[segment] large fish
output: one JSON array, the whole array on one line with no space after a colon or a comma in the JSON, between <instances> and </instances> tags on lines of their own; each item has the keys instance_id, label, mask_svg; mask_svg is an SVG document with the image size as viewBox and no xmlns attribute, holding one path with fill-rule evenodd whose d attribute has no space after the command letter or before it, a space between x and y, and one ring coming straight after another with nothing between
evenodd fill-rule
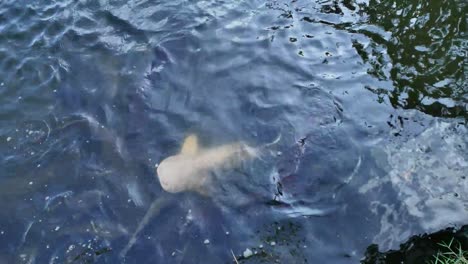
<instances>
[{"instance_id":1,"label":"large fish","mask_svg":"<svg viewBox=\"0 0 468 264\"><path fill-rule=\"evenodd\" d=\"M162 160L157 169L156 173L162 187L167 193L174 193L194 191L205 196L212 194L208 192L212 178L216 175L216 171L222 169L232 169L237 167L244 161L251 159L260 157L263 149L279 142L281 138L281 134L275 141L256 148L250 146L243 142L232 143L210 148L200 148L198 142L198 136L191 134L185 140L179 153ZM125 256L135 243L140 232L144 229L151 219L170 203L171 197L163 195L155 200L152 204L127 244L120 254L121 258Z\"/></svg>"},{"instance_id":2,"label":"large fish","mask_svg":"<svg viewBox=\"0 0 468 264\"><path fill-rule=\"evenodd\" d=\"M260 153L260 148L254 148L242 142L237 142L210 148L200 148L198 144L198 139L196 135L189 135L185 140L179 153L163 160L157 168L157 176L163 189L168 192L173 193L177 193L187 191L194 191L204 195L207 195L207 188L216 172L221 169L231 169L239 166L242 162L250 159L259 157ZM274 143L275 143L280 139L278 138Z\"/></svg>"}]
</instances>

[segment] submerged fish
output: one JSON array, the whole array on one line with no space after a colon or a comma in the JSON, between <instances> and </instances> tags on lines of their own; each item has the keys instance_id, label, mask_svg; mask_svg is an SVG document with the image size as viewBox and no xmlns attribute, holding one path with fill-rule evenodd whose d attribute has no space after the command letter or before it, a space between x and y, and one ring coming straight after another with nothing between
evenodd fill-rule
<instances>
[{"instance_id":1,"label":"submerged fish","mask_svg":"<svg viewBox=\"0 0 468 264\"><path fill-rule=\"evenodd\" d=\"M186 191L194 191L204 195L207 195L207 188L215 172L220 169L232 169L237 167L244 161L254 158L258 158L261 153L261 148L277 143L280 139L280 136L273 142L257 148L252 147L243 142L238 142L210 148L200 148L198 144L198 140L197 136L192 134L187 137L184 142L180 152L163 160L157 168L157 176L163 189L168 192L175 193Z\"/></svg>"},{"instance_id":2,"label":"submerged fish","mask_svg":"<svg viewBox=\"0 0 468 264\"><path fill-rule=\"evenodd\" d=\"M233 169L240 165L243 161L254 158L259 158L264 148L278 143L281 138L280 134L275 141L256 148L250 146L243 142L238 142L210 148L200 148L198 144L198 140L197 136L192 134L186 138L179 153L163 160L157 168L157 176L163 189L169 193L175 193L193 191L206 196L208 194L210 183L215 171L221 169ZM123 250L121 251L120 255L123 259L136 242L139 234L146 226L153 217L170 204L172 196L162 195L153 202L143 218L140 222L136 230Z\"/></svg>"}]
</instances>

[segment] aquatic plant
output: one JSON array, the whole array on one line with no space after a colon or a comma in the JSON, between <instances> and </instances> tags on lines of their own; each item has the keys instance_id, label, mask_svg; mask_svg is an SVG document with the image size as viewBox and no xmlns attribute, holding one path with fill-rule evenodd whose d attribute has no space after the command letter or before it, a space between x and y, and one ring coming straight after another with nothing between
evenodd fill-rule
<instances>
[{"instance_id":1,"label":"aquatic plant","mask_svg":"<svg viewBox=\"0 0 468 264\"><path fill-rule=\"evenodd\" d=\"M448 243L444 242L440 243L438 243L443 249L444 250L439 250L437 254L434 256L434 260L427 263L434 264L468 264L468 250L463 250L461 243L457 241L452 238L450 242ZM456 241L458 245L454 248L452 245L454 241Z\"/></svg>"}]
</instances>

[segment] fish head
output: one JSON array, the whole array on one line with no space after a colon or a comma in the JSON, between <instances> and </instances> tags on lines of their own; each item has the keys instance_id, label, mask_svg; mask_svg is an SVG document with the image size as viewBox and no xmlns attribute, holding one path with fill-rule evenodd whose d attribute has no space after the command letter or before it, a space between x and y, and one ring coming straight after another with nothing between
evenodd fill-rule
<instances>
[{"instance_id":1,"label":"fish head","mask_svg":"<svg viewBox=\"0 0 468 264\"><path fill-rule=\"evenodd\" d=\"M199 191L207 182L209 175L203 165L199 163L198 159L195 155L179 154L167 158L162 161L158 167L156 173L162 188L166 191L172 193L177 193L185 191Z\"/></svg>"},{"instance_id":2,"label":"fish head","mask_svg":"<svg viewBox=\"0 0 468 264\"><path fill-rule=\"evenodd\" d=\"M195 161L198 150L198 139L196 135L189 135L185 140L179 154L164 159L159 165L156 172L161 185L164 190L168 192L175 193L192 189L194 189L193 185L197 185L197 166Z\"/></svg>"},{"instance_id":3,"label":"fish head","mask_svg":"<svg viewBox=\"0 0 468 264\"><path fill-rule=\"evenodd\" d=\"M166 191L171 193L175 193L179 192L184 191L184 181L187 177L184 169L182 169L183 164L179 163L183 161L183 156L181 159L180 155L174 155L176 156L171 156L163 160L159 165L156 172L160 183L162 188Z\"/></svg>"}]
</instances>

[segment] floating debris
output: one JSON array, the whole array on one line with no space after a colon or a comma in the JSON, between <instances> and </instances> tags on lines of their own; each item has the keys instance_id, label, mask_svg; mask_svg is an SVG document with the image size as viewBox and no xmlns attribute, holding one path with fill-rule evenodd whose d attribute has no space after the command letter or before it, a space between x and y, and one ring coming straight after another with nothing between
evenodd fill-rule
<instances>
[{"instance_id":1,"label":"floating debris","mask_svg":"<svg viewBox=\"0 0 468 264\"><path fill-rule=\"evenodd\" d=\"M205 245L210 244L210 240L206 239L205 238L204 243Z\"/></svg>"},{"instance_id":2,"label":"floating debris","mask_svg":"<svg viewBox=\"0 0 468 264\"><path fill-rule=\"evenodd\" d=\"M252 256L253 254L253 252L248 248L243 252L243 256L244 258L248 258Z\"/></svg>"},{"instance_id":3,"label":"floating debris","mask_svg":"<svg viewBox=\"0 0 468 264\"><path fill-rule=\"evenodd\" d=\"M69 197L69 196L73 195L73 192L71 191L64 191L66 192L59 193L51 197L47 196L46 195L46 199L45 197L46 202L44 206L44 210L48 210L50 206L50 204L54 202L56 199L60 198L64 198L64 199ZM47 185L44 185L44 187L47 187Z\"/></svg>"},{"instance_id":4,"label":"floating debris","mask_svg":"<svg viewBox=\"0 0 468 264\"><path fill-rule=\"evenodd\" d=\"M237 259L237 258L231 248L231 253L236 264L240 264L239 263Z\"/></svg>"}]
</instances>

